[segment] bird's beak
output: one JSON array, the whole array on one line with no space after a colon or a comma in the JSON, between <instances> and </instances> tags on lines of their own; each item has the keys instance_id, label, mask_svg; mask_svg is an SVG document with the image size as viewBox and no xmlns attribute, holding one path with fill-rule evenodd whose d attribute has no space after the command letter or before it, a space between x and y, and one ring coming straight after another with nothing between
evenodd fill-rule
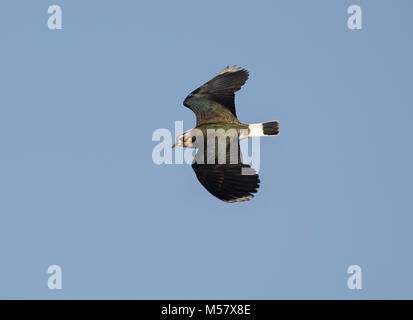
<instances>
[{"instance_id":1,"label":"bird's beak","mask_svg":"<svg viewBox=\"0 0 413 320\"><path fill-rule=\"evenodd\" d=\"M175 148L176 144L174 144L171 148L173 148L171 149Z\"/></svg>"}]
</instances>

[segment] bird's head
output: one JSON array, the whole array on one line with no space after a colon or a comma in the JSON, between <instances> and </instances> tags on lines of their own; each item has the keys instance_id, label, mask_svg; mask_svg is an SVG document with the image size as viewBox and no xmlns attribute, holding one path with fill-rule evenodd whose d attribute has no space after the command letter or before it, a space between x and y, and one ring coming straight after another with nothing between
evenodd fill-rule
<instances>
[{"instance_id":1,"label":"bird's head","mask_svg":"<svg viewBox=\"0 0 413 320\"><path fill-rule=\"evenodd\" d=\"M175 144L171 147L173 148L177 146L193 148L195 148L194 142L195 144L196 137L194 136L189 132L188 132L178 136L177 139L176 144Z\"/></svg>"}]
</instances>

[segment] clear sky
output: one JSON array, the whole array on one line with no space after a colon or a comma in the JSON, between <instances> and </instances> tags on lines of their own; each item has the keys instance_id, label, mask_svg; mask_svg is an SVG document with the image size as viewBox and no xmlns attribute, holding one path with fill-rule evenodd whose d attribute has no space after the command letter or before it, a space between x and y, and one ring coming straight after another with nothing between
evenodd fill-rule
<instances>
[{"instance_id":1,"label":"clear sky","mask_svg":"<svg viewBox=\"0 0 413 320\"><path fill-rule=\"evenodd\" d=\"M0 5L0 298L199 298L306 298L355 299L378 298L413 298L412 216L413 212L412 89L413 26L411 1L181 1L1 0ZM198 183L190 165L155 165L152 160L152 133L159 128L174 129L174 121L183 119L185 130L194 127L195 115L181 104L186 95L226 66L236 64L248 69L251 77L235 98L239 120L249 123L278 119L281 127L281 136L261 139L261 189L252 201L231 205L215 199ZM362 30L347 29L347 7L353 3L362 6ZM48 5L59 4L63 11L63 30L48 30ZM47 267L59 264L63 273L63 290L49 290ZM349 290L347 268L354 264L362 267L362 290Z\"/></svg>"}]
</instances>

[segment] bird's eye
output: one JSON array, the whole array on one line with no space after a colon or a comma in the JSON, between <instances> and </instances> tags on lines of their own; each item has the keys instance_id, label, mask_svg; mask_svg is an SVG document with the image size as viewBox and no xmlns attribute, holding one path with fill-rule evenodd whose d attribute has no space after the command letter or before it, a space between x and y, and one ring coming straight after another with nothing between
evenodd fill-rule
<instances>
[{"instance_id":1,"label":"bird's eye","mask_svg":"<svg viewBox=\"0 0 413 320\"><path fill-rule=\"evenodd\" d=\"M193 144L196 140L196 137L194 137L196 136L192 137L192 142Z\"/></svg>"}]
</instances>

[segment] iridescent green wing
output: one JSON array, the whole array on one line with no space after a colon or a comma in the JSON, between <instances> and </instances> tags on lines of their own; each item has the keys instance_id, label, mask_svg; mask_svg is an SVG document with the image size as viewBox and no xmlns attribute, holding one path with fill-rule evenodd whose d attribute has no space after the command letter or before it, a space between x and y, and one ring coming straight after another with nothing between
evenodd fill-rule
<instances>
[{"instance_id":1,"label":"iridescent green wing","mask_svg":"<svg viewBox=\"0 0 413 320\"><path fill-rule=\"evenodd\" d=\"M183 104L190 109L196 114L197 120L197 127L201 124L227 122L238 122L236 115L235 104L235 92L239 90L248 78L249 74L247 70L234 67L229 68L228 66L215 77L188 95Z\"/></svg>"}]
</instances>

